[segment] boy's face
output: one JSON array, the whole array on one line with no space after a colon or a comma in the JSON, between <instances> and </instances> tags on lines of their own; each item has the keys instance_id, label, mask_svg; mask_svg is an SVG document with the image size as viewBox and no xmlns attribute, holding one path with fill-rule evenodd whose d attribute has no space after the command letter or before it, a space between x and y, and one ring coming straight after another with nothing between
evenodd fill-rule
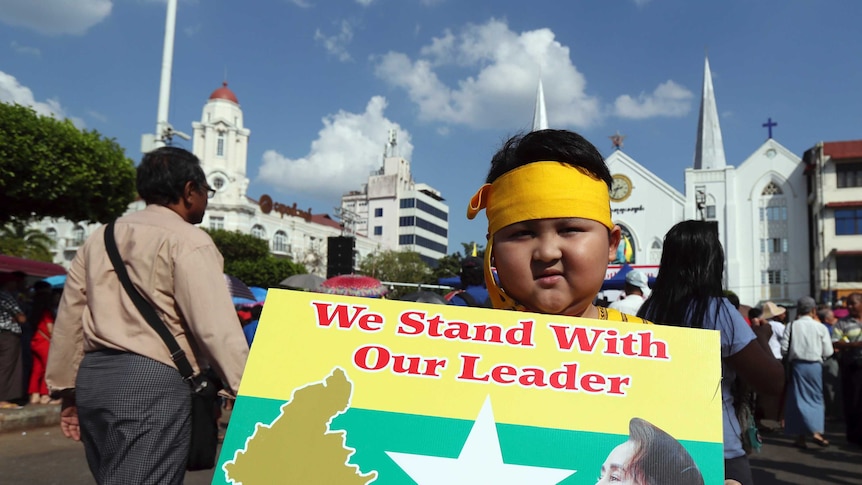
<instances>
[{"instance_id":1,"label":"boy's face","mask_svg":"<svg viewBox=\"0 0 862 485\"><path fill-rule=\"evenodd\" d=\"M593 220L578 218L555 218L530 220L512 224L500 230L494 235L493 248L494 263L502 287L508 295L533 312L581 316L590 307L604 280L608 263L614 258L620 238L620 228L616 226L609 232L605 226Z\"/></svg>"}]
</instances>

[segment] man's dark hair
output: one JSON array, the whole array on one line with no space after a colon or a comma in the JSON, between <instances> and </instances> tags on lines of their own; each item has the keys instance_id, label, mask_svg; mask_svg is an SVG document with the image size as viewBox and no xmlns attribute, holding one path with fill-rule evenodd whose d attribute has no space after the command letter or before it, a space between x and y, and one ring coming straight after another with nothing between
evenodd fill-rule
<instances>
[{"instance_id":1,"label":"man's dark hair","mask_svg":"<svg viewBox=\"0 0 862 485\"><path fill-rule=\"evenodd\" d=\"M176 203L181 199L186 182L192 182L197 190L204 190L207 186L205 175L200 165L200 160L192 153L181 148L168 146L159 148L145 154L137 170L136 186L139 196L148 204L168 205Z\"/></svg>"},{"instance_id":2,"label":"man's dark hair","mask_svg":"<svg viewBox=\"0 0 862 485\"><path fill-rule=\"evenodd\" d=\"M598 150L588 141L580 135L571 131L546 129L517 135L509 139L493 157L486 182L493 183L497 178L514 169L530 163L545 161L555 161L565 163L585 170L597 178L603 180L610 188L612 181L610 172Z\"/></svg>"},{"instance_id":3,"label":"man's dark hair","mask_svg":"<svg viewBox=\"0 0 862 485\"><path fill-rule=\"evenodd\" d=\"M484 277L483 262L480 258L471 256L464 259L461 264L461 270L460 275L461 283L464 288L471 286L484 286L485 282Z\"/></svg>"}]
</instances>

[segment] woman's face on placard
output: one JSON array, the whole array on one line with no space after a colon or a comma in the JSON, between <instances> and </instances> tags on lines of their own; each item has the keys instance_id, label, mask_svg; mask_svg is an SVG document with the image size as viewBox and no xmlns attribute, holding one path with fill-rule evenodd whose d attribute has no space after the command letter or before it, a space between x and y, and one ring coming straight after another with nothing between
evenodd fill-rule
<instances>
[{"instance_id":1,"label":"woman's face on placard","mask_svg":"<svg viewBox=\"0 0 862 485\"><path fill-rule=\"evenodd\" d=\"M626 441L615 448L611 451L601 468L601 473L595 485L615 484L620 485L642 485L637 481L634 471L630 469L629 464L636 450L636 445L631 441Z\"/></svg>"}]
</instances>

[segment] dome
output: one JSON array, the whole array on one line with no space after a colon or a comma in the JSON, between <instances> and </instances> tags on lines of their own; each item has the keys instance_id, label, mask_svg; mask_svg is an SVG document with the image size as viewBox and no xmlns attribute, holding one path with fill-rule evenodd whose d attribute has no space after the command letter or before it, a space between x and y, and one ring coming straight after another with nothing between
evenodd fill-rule
<instances>
[{"instance_id":1,"label":"dome","mask_svg":"<svg viewBox=\"0 0 862 485\"><path fill-rule=\"evenodd\" d=\"M228 82L223 82L221 87L213 91L209 98L210 100L219 99L224 99L230 101L234 103L239 104L236 96L233 91L228 88Z\"/></svg>"}]
</instances>

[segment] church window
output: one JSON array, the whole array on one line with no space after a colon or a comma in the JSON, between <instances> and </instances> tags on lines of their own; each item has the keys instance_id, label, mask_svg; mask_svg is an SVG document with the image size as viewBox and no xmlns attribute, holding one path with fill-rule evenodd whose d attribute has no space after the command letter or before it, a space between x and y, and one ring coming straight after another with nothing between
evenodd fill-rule
<instances>
[{"instance_id":1,"label":"church window","mask_svg":"<svg viewBox=\"0 0 862 485\"><path fill-rule=\"evenodd\" d=\"M265 228L261 225L257 224L252 227L251 231L251 235L258 238L263 239L266 237L266 233Z\"/></svg>"},{"instance_id":2,"label":"church window","mask_svg":"<svg viewBox=\"0 0 862 485\"><path fill-rule=\"evenodd\" d=\"M840 163L836 165L837 187L841 188L858 187L862 186L862 163Z\"/></svg>"},{"instance_id":3,"label":"church window","mask_svg":"<svg viewBox=\"0 0 862 485\"><path fill-rule=\"evenodd\" d=\"M45 230L45 235L49 237L52 241L56 241L57 237L57 231L55 228L51 227Z\"/></svg>"},{"instance_id":4,"label":"church window","mask_svg":"<svg viewBox=\"0 0 862 485\"><path fill-rule=\"evenodd\" d=\"M707 205L706 208L706 219L711 220L716 218L716 206L714 205Z\"/></svg>"},{"instance_id":5,"label":"church window","mask_svg":"<svg viewBox=\"0 0 862 485\"><path fill-rule=\"evenodd\" d=\"M837 282L858 282L862 281L862 255L839 255L836 257L837 275Z\"/></svg>"},{"instance_id":6,"label":"church window","mask_svg":"<svg viewBox=\"0 0 862 485\"><path fill-rule=\"evenodd\" d=\"M225 182L223 178L221 177L216 177L213 181L213 187L217 190L219 190L224 186Z\"/></svg>"},{"instance_id":7,"label":"church window","mask_svg":"<svg viewBox=\"0 0 862 485\"><path fill-rule=\"evenodd\" d=\"M662 246L661 242L658 240L654 240L651 245L650 250L650 263L655 264L659 264L661 260Z\"/></svg>"},{"instance_id":8,"label":"church window","mask_svg":"<svg viewBox=\"0 0 862 485\"><path fill-rule=\"evenodd\" d=\"M761 239L760 244L762 254L763 253L784 253L788 252L788 238L779 238L775 237L773 238L769 238Z\"/></svg>"},{"instance_id":9,"label":"church window","mask_svg":"<svg viewBox=\"0 0 862 485\"><path fill-rule=\"evenodd\" d=\"M760 217L760 221L787 221L787 210L786 206L773 206L771 207L761 207L759 210Z\"/></svg>"},{"instance_id":10,"label":"church window","mask_svg":"<svg viewBox=\"0 0 862 485\"><path fill-rule=\"evenodd\" d=\"M212 230L224 230L224 217L218 216L209 216L209 228Z\"/></svg>"},{"instance_id":11,"label":"church window","mask_svg":"<svg viewBox=\"0 0 862 485\"><path fill-rule=\"evenodd\" d=\"M217 141L216 155L219 157L223 157L224 155L224 151L225 139L223 134L219 134Z\"/></svg>"},{"instance_id":12,"label":"church window","mask_svg":"<svg viewBox=\"0 0 862 485\"><path fill-rule=\"evenodd\" d=\"M834 214L835 220L835 235L855 235L862 234L862 208L849 208L847 209L836 209Z\"/></svg>"},{"instance_id":13,"label":"church window","mask_svg":"<svg viewBox=\"0 0 862 485\"><path fill-rule=\"evenodd\" d=\"M783 271L779 270L766 270L761 272L761 284L780 284L784 282L784 275Z\"/></svg>"},{"instance_id":14,"label":"church window","mask_svg":"<svg viewBox=\"0 0 862 485\"><path fill-rule=\"evenodd\" d=\"M272 248L274 252L288 252L287 238L287 234L283 231L279 230L275 234L273 238L273 244Z\"/></svg>"},{"instance_id":15,"label":"church window","mask_svg":"<svg viewBox=\"0 0 862 485\"><path fill-rule=\"evenodd\" d=\"M772 181L762 190L762 195L766 196L773 195L780 195L783 193L780 187Z\"/></svg>"}]
</instances>

